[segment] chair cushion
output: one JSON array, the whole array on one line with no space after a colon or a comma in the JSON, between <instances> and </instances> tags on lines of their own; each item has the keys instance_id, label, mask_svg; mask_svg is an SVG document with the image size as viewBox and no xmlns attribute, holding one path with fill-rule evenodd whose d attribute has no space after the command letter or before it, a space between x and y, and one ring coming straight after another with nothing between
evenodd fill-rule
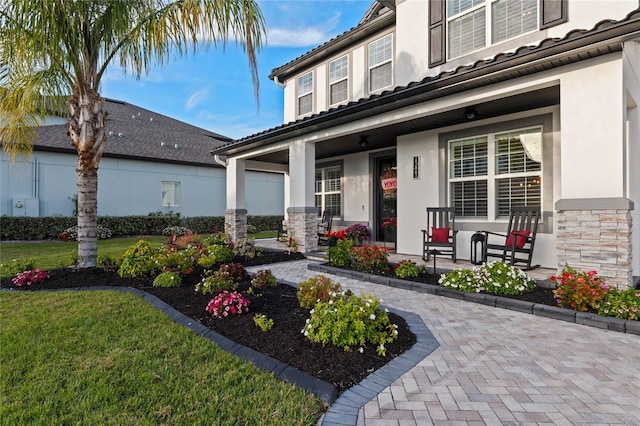
<instances>
[{"instance_id":1,"label":"chair cushion","mask_svg":"<svg viewBox=\"0 0 640 426\"><path fill-rule=\"evenodd\" d=\"M506 246L511 247L513 243L513 239L515 236L515 244L516 248L523 248L527 241L528 236L532 233L530 230L516 230L511 232L506 241Z\"/></svg>"},{"instance_id":2,"label":"chair cushion","mask_svg":"<svg viewBox=\"0 0 640 426\"><path fill-rule=\"evenodd\" d=\"M446 227L447 228L442 228L432 227L431 238L432 236L431 242L436 243L448 242L449 238L449 236L450 228Z\"/></svg>"}]
</instances>

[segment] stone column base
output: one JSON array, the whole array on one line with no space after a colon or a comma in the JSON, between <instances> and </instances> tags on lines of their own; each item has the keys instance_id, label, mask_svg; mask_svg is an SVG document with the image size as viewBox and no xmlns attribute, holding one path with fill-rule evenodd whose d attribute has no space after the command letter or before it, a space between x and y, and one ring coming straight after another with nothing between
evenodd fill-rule
<instances>
[{"instance_id":1,"label":"stone column base","mask_svg":"<svg viewBox=\"0 0 640 426\"><path fill-rule=\"evenodd\" d=\"M305 253L317 251L318 247L317 242L318 207L292 207L287 209L288 218L287 227L289 231L289 237L295 239L299 251Z\"/></svg>"},{"instance_id":2,"label":"stone column base","mask_svg":"<svg viewBox=\"0 0 640 426\"><path fill-rule=\"evenodd\" d=\"M225 234L228 235L232 242L236 242L242 239L247 239L247 215L248 211L245 209L230 209L225 211Z\"/></svg>"},{"instance_id":3,"label":"stone column base","mask_svg":"<svg viewBox=\"0 0 640 426\"><path fill-rule=\"evenodd\" d=\"M606 283L623 289L632 285L632 269L631 265L632 253L631 235L632 231L632 218L630 209L606 210L602 209L576 210L559 210L557 217L557 235L556 246L559 270L563 269L567 264L580 271L596 270Z\"/></svg>"}]
</instances>

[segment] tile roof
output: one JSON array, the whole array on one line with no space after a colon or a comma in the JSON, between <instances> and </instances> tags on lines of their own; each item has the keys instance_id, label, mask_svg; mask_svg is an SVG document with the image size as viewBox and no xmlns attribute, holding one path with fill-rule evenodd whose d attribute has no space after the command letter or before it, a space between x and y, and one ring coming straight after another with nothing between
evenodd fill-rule
<instances>
[{"instance_id":1,"label":"tile roof","mask_svg":"<svg viewBox=\"0 0 640 426\"><path fill-rule=\"evenodd\" d=\"M128 103L105 98L105 109L108 113L106 129L108 136L104 156L153 161L200 165L216 165L211 150L229 143L232 139L188 124ZM65 125L48 125L40 127L38 140L34 145L34 150L77 153L71 144Z\"/></svg>"},{"instance_id":2,"label":"tile roof","mask_svg":"<svg viewBox=\"0 0 640 426\"><path fill-rule=\"evenodd\" d=\"M213 152L222 154L258 144L267 143L272 137L280 140L288 134L299 135L318 128L318 124L328 122L335 119L353 119L353 114L375 115L388 110L446 95L450 91L469 90L473 84L479 85L481 77L492 79L490 83L518 77L620 50L621 39L640 38L640 7L618 21L608 19L598 22L592 29L571 31L561 38L547 38L541 41L537 45L523 46L511 52L500 53L493 57L427 77L420 81L415 82L344 104L310 116L247 136ZM555 55L561 55L572 51L576 52L570 57L548 59ZM487 77L497 71L505 73L500 77ZM509 73L510 68L518 65L524 68ZM586 52L578 50L590 46L594 48ZM618 47L612 47L610 43L617 43Z\"/></svg>"}]
</instances>

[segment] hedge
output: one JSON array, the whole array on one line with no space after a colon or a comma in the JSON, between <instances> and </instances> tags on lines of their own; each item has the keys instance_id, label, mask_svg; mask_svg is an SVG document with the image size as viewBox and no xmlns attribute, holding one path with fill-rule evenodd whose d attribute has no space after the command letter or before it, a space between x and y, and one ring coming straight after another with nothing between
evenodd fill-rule
<instances>
[{"instance_id":1,"label":"hedge","mask_svg":"<svg viewBox=\"0 0 640 426\"><path fill-rule=\"evenodd\" d=\"M149 235L161 235L164 228L171 226L184 226L198 233L204 234L224 231L224 217L207 216L182 218L177 214L168 214L152 213L147 216L106 216L98 218L98 224L104 226L112 231L112 236ZM22 217L1 216L0 221L0 240L6 241L17 240L40 240L57 239L59 234L66 229L76 225L77 217ZM260 231L276 230L283 219L283 216L247 216L248 224L253 225Z\"/></svg>"}]
</instances>

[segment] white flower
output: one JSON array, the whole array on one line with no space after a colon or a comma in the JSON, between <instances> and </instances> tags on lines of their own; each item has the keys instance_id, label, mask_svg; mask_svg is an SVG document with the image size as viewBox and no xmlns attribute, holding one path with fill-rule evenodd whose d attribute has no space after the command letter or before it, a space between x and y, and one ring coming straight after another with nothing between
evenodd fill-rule
<instances>
[{"instance_id":1,"label":"white flower","mask_svg":"<svg viewBox=\"0 0 640 426\"><path fill-rule=\"evenodd\" d=\"M361 347L357 350L361 353L365 352L363 351L365 350Z\"/></svg>"},{"instance_id":2,"label":"white flower","mask_svg":"<svg viewBox=\"0 0 640 426\"><path fill-rule=\"evenodd\" d=\"M375 320L376 319L376 315L374 314L372 314L368 317L372 320Z\"/></svg>"}]
</instances>

